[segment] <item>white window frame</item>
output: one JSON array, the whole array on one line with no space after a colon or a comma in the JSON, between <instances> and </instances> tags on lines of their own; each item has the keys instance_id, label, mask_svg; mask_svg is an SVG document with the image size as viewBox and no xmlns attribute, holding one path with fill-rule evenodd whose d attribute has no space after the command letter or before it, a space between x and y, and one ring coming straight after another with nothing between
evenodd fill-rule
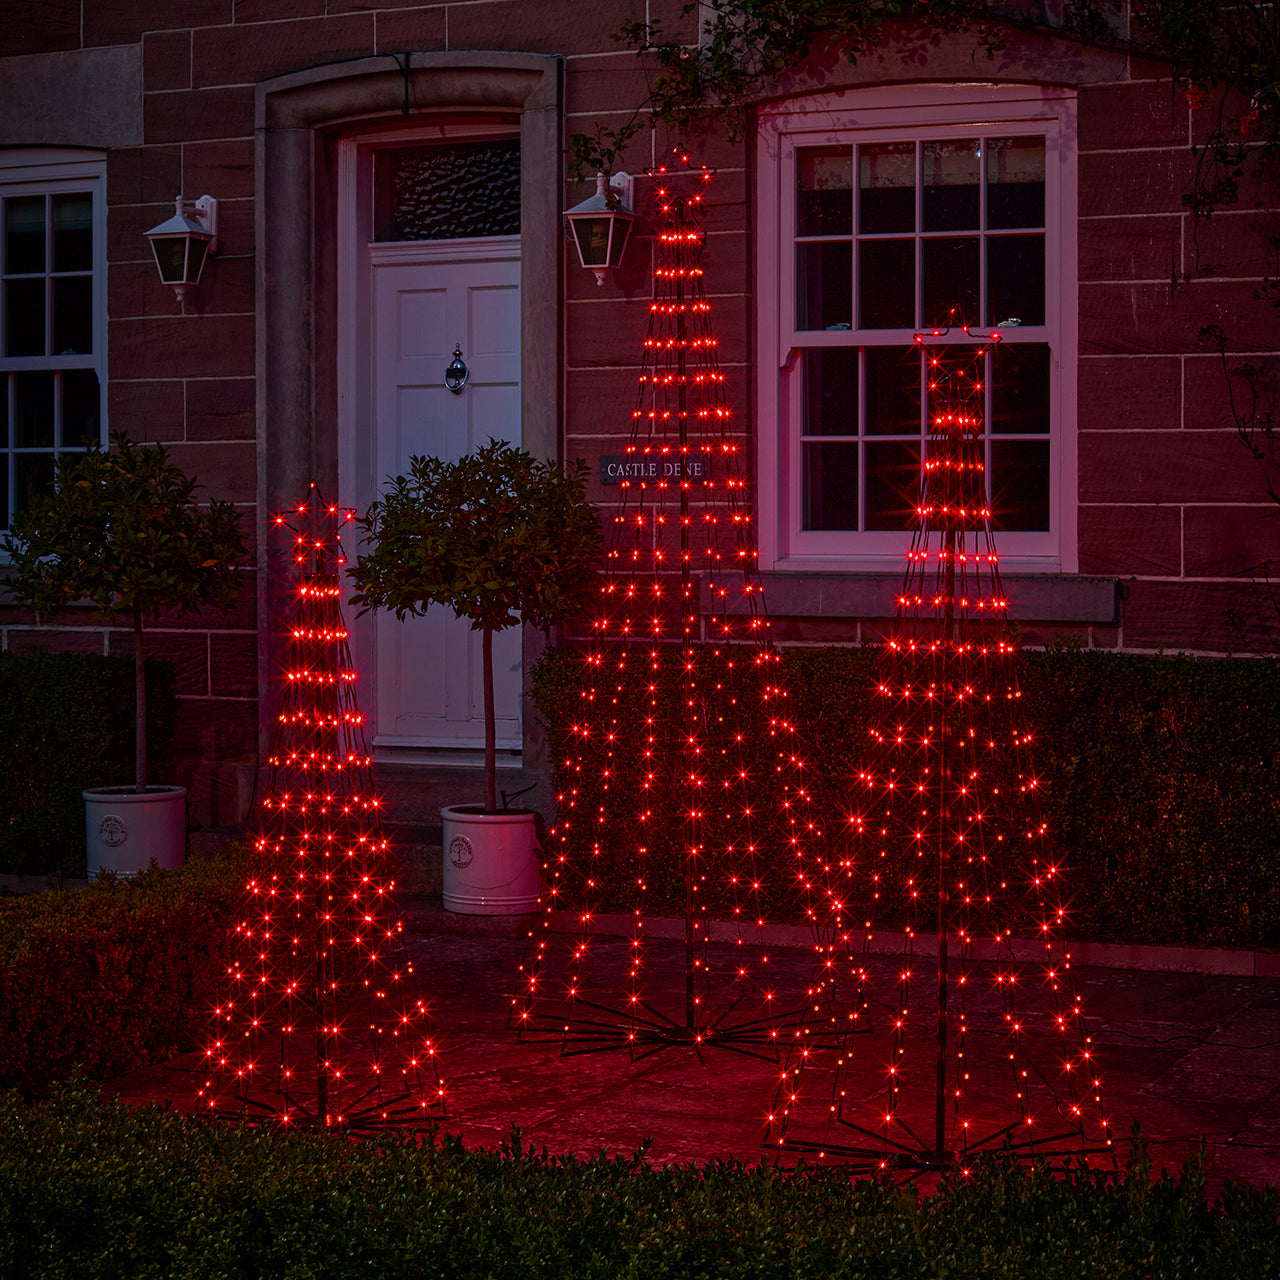
<instances>
[{"instance_id":1,"label":"white window frame","mask_svg":"<svg viewBox=\"0 0 1280 1280\"><path fill-rule=\"evenodd\" d=\"M798 148L893 140L935 140L983 133L1004 136L1042 132L1046 140L1045 243L1045 325L1020 327L1017 338L1050 346L1050 530L1046 533L1001 532L997 535L1003 566L1016 571L1077 573L1076 371L1078 354L1076 120L1074 91L1039 86L976 84L868 87L762 107L758 118L757 183L758 376L759 544L761 568L767 571L900 570L911 534L802 530L801 410L803 401L800 351L816 347L874 345L858 339L858 329L833 333L796 328L796 152ZM875 331L879 342L902 340L886 331Z\"/></svg>"},{"instance_id":2,"label":"white window frame","mask_svg":"<svg viewBox=\"0 0 1280 1280\"><path fill-rule=\"evenodd\" d=\"M8 374L12 372L77 369L91 369L98 373L100 444L108 438L107 414L106 199L106 173L105 154L97 150L70 148L17 148L0 151L0 194L7 198L89 191L92 201L94 236L91 303L92 313L92 350L90 354L7 357L0 346L0 393L8 395ZM14 451L6 438L3 450L5 466L0 482L10 487L9 503L12 516L14 497L9 460ZM63 447L56 437L51 450L55 455L81 451L73 447ZM9 430L13 431L11 405ZM0 551L0 560L8 559Z\"/></svg>"}]
</instances>

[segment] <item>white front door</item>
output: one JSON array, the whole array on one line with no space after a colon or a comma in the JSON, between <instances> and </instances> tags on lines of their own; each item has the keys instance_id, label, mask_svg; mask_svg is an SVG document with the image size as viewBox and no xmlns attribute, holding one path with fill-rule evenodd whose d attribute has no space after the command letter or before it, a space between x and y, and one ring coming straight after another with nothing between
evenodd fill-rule
<instances>
[{"instance_id":1,"label":"white front door","mask_svg":"<svg viewBox=\"0 0 1280 1280\"><path fill-rule=\"evenodd\" d=\"M493 438L520 444L520 267L516 240L372 245L373 468L379 494L389 477L408 472L412 455L428 455L452 460ZM484 746L481 636L443 607L435 606L425 616L398 621L392 613L374 616L375 713L373 747L466 750ZM498 749L520 749L521 627L514 626L494 636L494 668ZM444 375L457 345L471 375L458 395L445 388Z\"/></svg>"}]
</instances>

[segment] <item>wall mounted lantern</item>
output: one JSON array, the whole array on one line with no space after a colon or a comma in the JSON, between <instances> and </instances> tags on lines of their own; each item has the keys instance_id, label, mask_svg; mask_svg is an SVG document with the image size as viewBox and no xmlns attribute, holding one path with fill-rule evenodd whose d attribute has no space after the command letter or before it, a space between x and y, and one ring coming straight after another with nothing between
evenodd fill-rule
<instances>
[{"instance_id":1,"label":"wall mounted lantern","mask_svg":"<svg viewBox=\"0 0 1280 1280\"><path fill-rule=\"evenodd\" d=\"M175 200L175 216L145 232L150 243L161 280L174 288L180 301L185 297L187 289L198 282L205 260L217 247L217 200L205 194L188 207L181 195Z\"/></svg>"},{"instance_id":2,"label":"wall mounted lantern","mask_svg":"<svg viewBox=\"0 0 1280 1280\"><path fill-rule=\"evenodd\" d=\"M596 194L563 213L582 265L594 271L598 286L603 286L606 273L620 265L635 215L632 208L633 180L627 173L620 173L608 180L602 172L596 176Z\"/></svg>"}]
</instances>

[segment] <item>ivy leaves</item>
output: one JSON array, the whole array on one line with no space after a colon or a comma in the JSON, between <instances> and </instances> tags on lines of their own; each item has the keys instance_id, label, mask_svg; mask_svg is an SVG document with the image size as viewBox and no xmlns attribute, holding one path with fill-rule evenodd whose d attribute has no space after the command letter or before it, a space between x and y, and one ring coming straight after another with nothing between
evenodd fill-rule
<instances>
[{"instance_id":1,"label":"ivy leaves","mask_svg":"<svg viewBox=\"0 0 1280 1280\"><path fill-rule=\"evenodd\" d=\"M943 33L970 32L978 49L990 55L1004 47L1007 30L1021 28L1065 34L1094 45L1117 46L1167 61L1195 104L1208 87L1224 87L1242 94L1247 104L1236 118L1225 113L1215 126L1208 146L1218 187L1199 177L1187 203L1201 216L1235 197L1235 188L1221 178L1244 161L1249 148L1266 150L1280 142L1280 12L1266 0L1244 0L1225 6L1218 0L1134 0L1133 11L1140 23L1126 36L1115 0L1069 0L1056 22L1027 7L990 0L713 0L682 5L682 29L671 35L657 19L625 22L614 38L657 63L647 96L623 125L569 138L571 171L579 176L598 170L610 173L635 135L659 122L680 132L713 115L735 140L745 133L752 103L777 90L778 78L813 55L844 58L853 64L876 47L890 27L910 24L935 42ZM695 37L689 19L701 23Z\"/></svg>"},{"instance_id":2,"label":"ivy leaves","mask_svg":"<svg viewBox=\"0 0 1280 1280\"><path fill-rule=\"evenodd\" d=\"M990 0L712 0L711 4L686 3L681 10L686 26L677 36L666 33L658 19L625 22L614 39L656 60L660 71L651 79L649 95L625 124L613 129L598 128L594 135L573 135L569 141L571 168L578 176L598 169L610 173L629 142L644 129L659 121L676 130L688 130L712 114L725 126L732 141L744 135L750 107L775 79L813 54L841 56L851 63L875 48L887 27L899 23L925 24L935 40L943 31L972 31L980 47L990 53L1002 48L1009 17ZM702 25L693 39L686 21L695 15ZM1083 0L1085 7L1104 0Z\"/></svg>"}]
</instances>

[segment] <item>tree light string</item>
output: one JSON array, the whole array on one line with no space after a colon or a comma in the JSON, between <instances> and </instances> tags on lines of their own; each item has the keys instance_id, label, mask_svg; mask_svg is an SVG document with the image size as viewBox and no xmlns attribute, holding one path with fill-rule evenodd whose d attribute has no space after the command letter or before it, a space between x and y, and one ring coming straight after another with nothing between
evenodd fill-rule
<instances>
[{"instance_id":1,"label":"tree light string","mask_svg":"<svg viewBox=\"0 0 1280 1280\"><path fill-rule=\"evenodd\" d=\"M200 1101L202 1111L291 1128L369 1128L426 1121L443 1114L444 1097L430 1021L396 916L389 847L382 833L379 799L374 792L341 603L342 531L355 513L324 502L313 482L306 500L274 527L291 536L296 592L288 634L283 697L270 749L271 783L262 801L250 877L243 892L223 999L213 1012Z\"/></svg>"},{"instance_id":2,"label":"tree light string","mask_svg":"<svg viewBox=\"0 0 1280 1280\"><path fill-rule=\"evenodd\" d=\"M924 374L929 422L911 545L893 624L886 638L875 688L868 748L855 770L844 815L846 854L830 867L820 912L833 970L842 974L836 1008L860 1013L867 1036L838 1043L798 1036L769 1109L772 1144L875 1171L967 1170L980 1151L1004 1148L1022 1157L1101 1154L1115 1160L1094 1047L1062 934L1068 918L1061 861L1041 812L1044 780L1036 768L1034 734L1017 675L1020 661L993 536L984 444L991 362L998 357L998 331L983 339L966 331L962 340L944 345L941 333L918 337L910 379ZM894 964L869 962L870 942L879 929L902 931L902 954Z\"/></svg>"},{"instance_id":3,"label":"tree light string","mask_svg":"<svg viewBox=\"0 0 1280 1280\"><path fill-rule=\"evenodd\" d=\"M557 820L550 836L541 919L532 931L512 1010L512 1022L524 1039L557 1042L566 1053L625 1048L634 1059L670 1046L720 1047L776 1061L816 993L783 981L766 943L768 903L790 894L803 912L809 891L799 847L804 805L803 773L759 582L742 448L748 441L729 404L703 275L705 234L698 217L713 172L677 155L671 164L651 169L659 229L648 327L625 455L629 466L613 511L605 513L606 540L599 601L578 651L580 699L569 748L558 764ZM649 934L648 916L674 911L683 917L683 954L669 964ZM569 934L551 928L557 914L568 919Z\"/></svg>"}]
</instances>

